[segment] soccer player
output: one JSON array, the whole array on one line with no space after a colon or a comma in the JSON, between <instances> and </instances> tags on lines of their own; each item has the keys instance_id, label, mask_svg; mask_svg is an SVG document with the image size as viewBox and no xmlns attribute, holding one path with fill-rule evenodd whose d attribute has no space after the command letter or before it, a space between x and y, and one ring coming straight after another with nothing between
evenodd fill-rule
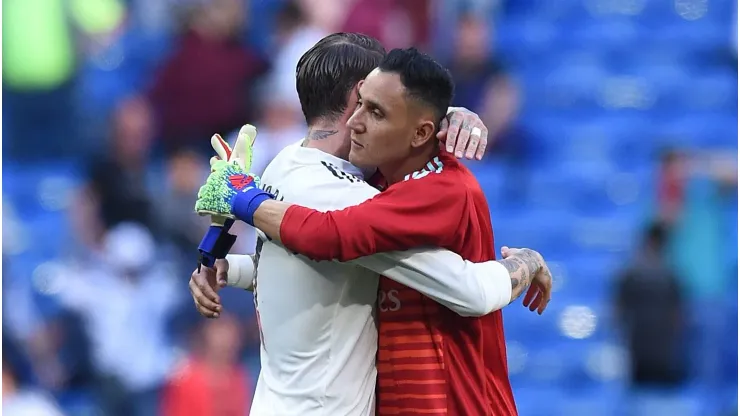
<instances>
[{"instance_id":1,"label":"soccer player","mask_svg":"<svg viewBox=\"0 0 740 416\"><path fill-rule=\"evenodd\" d=\"M451 251L430 249L377 255L357 260L356 265L327 262L317 263L296 255L269 241L263 243L259 253L258 278L254 288L262 341L261 357L262 365L251 413L255 415L374 415L376 370L377 332L373 316L377 298L378 272L416 289L459 314L479 316L508 304L512 298L507 269L497 262L470 263ZM263 187L282 200L297 202L323 210L344 208L371 198L377 191L364 182L362 171L348 163L350 144L346 121L353 113L358 83L381 61L384 51L375 40L360 35L338 34L327 37L305 54L298 65L297 85L303 109L310 127L307 139L285 149L269 165L263 177ZM230 255L229 279L238 286L249 287L254 267L249 257ZM206 301L196 294L191 280L191 289L200 308Z\"/></svg>"},{"instance_id":2,"label":"soccer player","mask_svg":"<svg viewBox=\"0 0 740 416\"><path fill-rule=\"evenodd\" d=\"M359 167L377 167L387 182L387 189L367 202L339 211L323 212L271 200L259 188L233 189L228 178L244 176L236 168L221 164L209 178L204 193L211 187L221 189L219 194L230 209L225 213L253 224L289 249L319 260L335 259L346 261L389 250L402 250L422 246L437 246L449 249L472 261L494 260L493 236L488 207L482 191L470 172L453 157L440 149L434 136L452 96L453 86L448 72L427 56L411 50L393 50L360 86L357 108L347 124L351 130L350 162ZM378 414L515 415L516 409L508 378L502 318L500 311L481 317L464 318L408 286L383 278L379 297ZM542 257L532 250L506 250L501 264L508 272L504 277L511 286L513 298L534 281L523 302L533 310L544 311L550 298L551 277ZM302 185L311 189L311 179L307 177Z\"/></svg>"}]
</instances>

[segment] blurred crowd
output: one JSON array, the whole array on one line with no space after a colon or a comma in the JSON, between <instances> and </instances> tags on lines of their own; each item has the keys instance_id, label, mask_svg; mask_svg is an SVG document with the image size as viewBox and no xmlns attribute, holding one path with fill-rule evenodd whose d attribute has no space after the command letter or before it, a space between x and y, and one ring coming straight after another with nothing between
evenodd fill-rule
<instances>
[{"instance_id":1,"label":"blurred crowd","mask_svg":"<svg viewBox=\"0 0 740 416\"><path fill-rule=\"evenodd\" d=\"M258 366L258 345L251 294L228 288L222 292L226 314L211 322L196 315L186 285L196 261L196 248L208 223L193 213L194 198L207 173L211 135L218 132L231 141L241 125L249 121L259 129L253 168L258 174L282 148L302 138L306 129L295 89L295 66L300 56L323 36L336 31L357 31L379 38L388 49L414 45L434 55L449 68L456 81L455 105L475 110L488 126L490 146L486 160L470 164L488 195L498 244L533 246L555 261L559 290L545 336L532 334L541 327L513 311L506 314L512 376L522 415L551 415L527 395L542 387L538 382L576 384L581 370L544 377L553 365L538 371L538 357L549 357L563 368L592 366L575 358L600 350L595 376L589 372L586 393L557 391L570 404L584 399L584 407L557 414L601 414L615 383L653 393L640 414L669 406L677 416L708 405L716 412L732 411L737 396L737 221L737 43L736 6L729 0L622 1L612 0L4 0L3 7L3 411L10 415L246 415ZM248 253L254 249L254 232L244 225L233 252ZM618 372L607 371L615 350L627 352ZM587 335L577 335L562 322L591 326ZM564 340L589 340L572 349Z\"/></svg>"}]
</instances>

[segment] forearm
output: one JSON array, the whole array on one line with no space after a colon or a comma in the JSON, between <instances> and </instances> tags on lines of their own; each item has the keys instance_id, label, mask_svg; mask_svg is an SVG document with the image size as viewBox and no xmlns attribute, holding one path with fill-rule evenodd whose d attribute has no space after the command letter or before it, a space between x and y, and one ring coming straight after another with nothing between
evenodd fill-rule
<instances>
[{"instance_id":1,"label":"forearm","mask_svg":"<svg viewBox=\"0 0 740 416\"><path fill-rule=\"evenodd\" d=\"M360 258L353 262L415 290L434 300L453 311L463 316L481 316L502 308L510 303L511 285L508 271L500 264L494 261L482 263L474 263L464 260L458 255L450 251L438 249L439 250L412 250L401 252L388 252Z\"/></svg>"},{"instance_id":2,"label":"forearm","mask_svg":"<svg viewBox=\"0 0 740 416\"><path fill-rule=\"evenodd\" d=\"M289 250L303 255L313 260L320 261L336 260L344 262L353 260L363 256L375 254L382 245L376 244L380 236L373 232L374 228L370 221L361 220L362 216L355 216L348 214L347 210L338 211L322 212L300 206L292 205L284 214L279 232L282 244Z\"/></svg>"},{"instance_id":3,"label":"forearm","mask_svg":"<svg viewBox=\"0 0 740 416\"><path fill-rule=\"evenodd\" d=\"M280 241L280 228L287 211L292 205L288 203L272 200L268 200L263 202L255 212L253 218L254 222L254 226L266 234L271 240Z\"/></svg>"},{"instance_id":4,"label":"forearm","mask_svg":"<svg viewBox=\"0 0 740 416\"><path fill-rule=\"evenodd\" d=\"M510 302L512 302L520 296L530 285L536 274L541 269L541 256L536 251L529 249L522 249L520 253L497 262L504 266L509 273L511 288L511 295Z\"/></svg>"},{"instance_id":5,"label":"forearm","mask_svg":"<svg viewBox=\"0 0 740 416\"><path fill-rule=\"evenodd\" d=\"M380 252L399 251L424 246L445 246L458 225L465 210L467 194L450 196L449 193L423 194L421 190L406 190L402 187L389 189L360 204L339 210L323 212L297 205L292 205L271 201L264 201L254 215L254 224L272 238L279 237L280 242L289 250L318 261L333 260L348 261ZM418 197L411 193L418 192Z\"/></svg>"}]
</instances>

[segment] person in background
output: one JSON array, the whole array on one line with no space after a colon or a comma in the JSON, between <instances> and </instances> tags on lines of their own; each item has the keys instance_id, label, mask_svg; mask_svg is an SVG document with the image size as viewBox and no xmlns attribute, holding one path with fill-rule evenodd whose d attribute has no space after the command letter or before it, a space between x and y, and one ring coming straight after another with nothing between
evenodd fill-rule
<instances>
[{"instance_id":1,"label":"person in background","mask_svg":"<svg viewBox=\"0 0 740 416\"><path fill-rule=\"evenodd\" d=\"M276 18L276 53L273 68L268 78L267 89L261 91L263 97L267 97L272 107L270 111L274 114L276 105L280 105L280 111L292 119L291 123L297 123L304 127L299 98L296 89L295 75L296 67L302 55L327 34L324 30L316 25L306 12L305 6L297 0L289 0L283 4Z\"/></svg>"},{"instance_id":2,"label":"person in background","mask_svg":"<svg viewBox=\"0 0 740 416\"><path fill-rule=\"evenodd\" d=\"M454 105L469 108L478 113L489 128L490 150L487 154L488 159L502 165L507 176L516 177L518 181L505 181L500 195L495 195L496 205L513 204L519 203L525 196L529 174L528 164L531 153L529 149L531 141L530 132L517 119L520 106L520 94L518 86L507 72L503 64L492 52L490 22L477 14L468 11L461 14L458 20L458 30L455 36L455 44L452 58L448 65L456 84L456 93L453 101Z\"/></svg>"},{"instance_id":3,"label":"person in background","mask_svg":"<svg viewBox=\"0 0 740 416\"><path fill-rule=\"evenodd\" d=\"M518 137L516 119L521 101L518 88L506 71L503 64L491 53L491 39L488 21L479 16L469 13L464 13L459 17L454 54L448 66L456 83L455 106L463 106L479 113L489 129L493 154L504 151L515 150L520 144L516 142L523 139Z\"/></svg>"},{"instance_id":4,"label":"person in background","mask_svg":"<svg viewBox=\"0 0 740 416\"><path fill-rule=\"evenodd\" d=\"M146 178L151 147L154 136L154 128L152 114L148 101L141 97L132 97L120 103L114 113L112 123L112 134L109 153L94 159L89 167L87 184L83 189L78 199L81 210L94 213L94 217L79 219L80 231L90 240L99 241L104 232L123 222L138 222L151 230L155 227L150 197L146 184Z\"/></svg>"},{"instance_id":5,"label":"person in background","mask_svg":"<svg viewBox=\"0 0 740 416\"><path fill-rule=\"evenodd\" d=\"M241 324L231 314L223 314L219 320L203 321L198 330L198 337L194 338L197 342L187 359L181 364L167 383L164 391L161 412L161 416L230 416L243 415L250 406L252 387L246 372L239 363L239 355L242 345L242 333L240 329Z\"/></svg>"},{"instance_id":6,"label":"person in background","mask_svg":"<svg viewBox=\"0 0 740 416\"><path fill-rule=\"evenodd\" d=\"M178 263L190 271L194 254L203 234L209 225L209 219L193 215L192 210L200 183L207 172L203 159L195 150L183 148L170 155L167 162L167 168L168 189L166 193L158 196L157 213L159 220L159 225L165 239L174 246L177 256L181 259Z\"/></svg>"},{"instance_id":7,"label":"person in background","mask_svg":"<svg viewBox=\"0 0 740 416\"><path fill-rule=\"evenodd\" d=\"M268 65L255 51L242 44L239 39L247 12L243 0L212 0L197 3L186 11L184 29L170 58L163 64L155 78L150 97L156 109L166 150L171 151L181 146L198 146L214 132L227 133L238 127L252 117L251 88L258 77L266 71ZM211 149L203 147L204 152Z\"/></svg>"},{"instance_id":8,"label":"person in background","mask_svg":"<svg viewBox=\"0 0 740 416\"><path fill-rule=\"evenodd\" d=\"M678 279L672 270L666 259L668 232L664 224L657 222L650 225L645 232L643 243L631 265L619 275L617 280L615 304L617 321L625 337L630 356L631 370L631 383L633 387L643 387L656 385L670 387L680 385L686 377L686 362L683 358L681 346L686 325L684 309L685 297Z\"/></svg>"},{"instance_id":9,"label":"person in background","mask_svg":"<svg viewBox=\"0 0 740 416\"><path fill-rule=\"evenodd\" d=\"M412 45L423 46L428 39L429 17L432 7L432 2L425 0L351 0L346 2L346 17L341 29L345 31L359 32L379 39L386 48L395 48L408 47Z\"/></svg>"},{"instance_id":10,"label":"person in background","mask_svg":"<svg viewBox=\"0 0 740 416\"><path fill-rule=\"evenodd\" d=\"M91 359L96 372L96 396L105 416L146 416L154 414L159 405L161 389L176 360L173 343L166 329L181 300L173 270L161 255L155 260L157 245L146 228L137 223L122 223L109 231L103 240L101 253L97 260L73 265L64 270L59 278L61 290L56 296L63 307L82 316L85 332L92 344Z\"/></svg>"},{"instance_id":11,"label":"person in background","mask_svg":"<svg viewBox=\"0 0 740 416\"><path fill-rule=\"evenodd\" d=\"M8 1L3 6L4 24L2 30L4 63L2 68L3 76L3 133L6 138L3 148L12 156L26 158L51 157L55 158L76 156L87 149L79 138L81 132L76 119L79 115L75 96L84 80L79 76L78 68L90 51L89 45L99 45L125 22L126 6L119 1L101 0L78 1L44 0L33 1Z\"/></svg>"}]
</instances>

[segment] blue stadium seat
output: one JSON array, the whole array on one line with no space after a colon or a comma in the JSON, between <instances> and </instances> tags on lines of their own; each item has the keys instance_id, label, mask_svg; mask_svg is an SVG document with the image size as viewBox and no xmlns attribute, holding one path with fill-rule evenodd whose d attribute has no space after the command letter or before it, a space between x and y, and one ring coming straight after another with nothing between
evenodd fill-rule
<instances>
[{"instance_id":1,"label":"blue stadium seat","mask_svg":"<svg viewBox=\"0 0 740 416\"><path fill-rule=\"evenodd\" d=\"M700 416L708 414L716 414L717 395L699 388L688 387L690 388L674 390L644 390L636 392L630 397L629 404L630 415L639 416L665 415L686 416Z\"/></svg>"},{"instance_id":2,"label":"blue stadium seat","mask_svg":"<svg viewBox=\"0 0 740 416\"><path fill-rule=\"evenodd\" d=\"M679 119L666 120L656 129L658 134L657 141L659 145L666 146L670 145L675 147L682 146L691 148L706 147L717 149L730 148L737 145L737 116L728 115L721 113L701 113Z\"/></svg>"},{"instance_id":3,"label":"blue stadium seat","mask_svg":"<svg viewBox=\"0 0 740 416\"><path fill-rule=\"evenodd\" d=\"M596 415L603 416L619 415L620 406L619 401L621 394L619 390L605 389L594 389L582 391L570 391L551 387L547 388L523 386L514 390L520 416L592 416Z\"/></svg>"}]
</instances>

